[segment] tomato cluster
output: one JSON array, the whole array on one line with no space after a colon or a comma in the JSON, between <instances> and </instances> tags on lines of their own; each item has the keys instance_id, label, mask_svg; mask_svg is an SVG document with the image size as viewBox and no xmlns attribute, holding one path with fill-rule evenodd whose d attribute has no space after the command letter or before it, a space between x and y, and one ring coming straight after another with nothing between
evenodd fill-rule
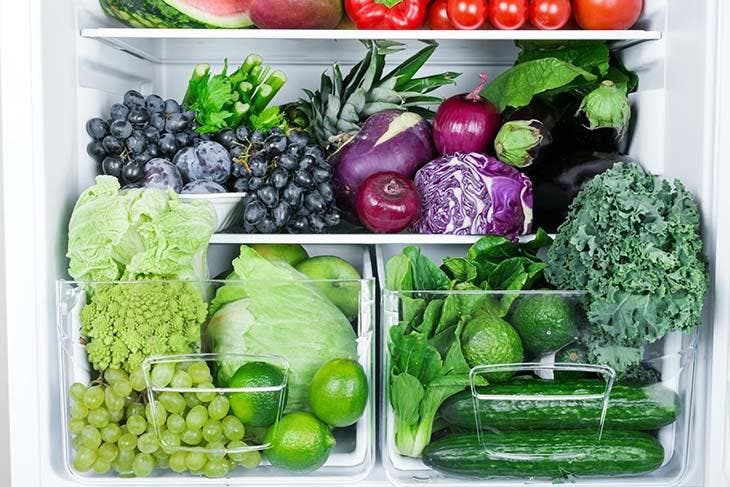
<instances>
[{"instance_id":1,"label":"tomato cluster","mask_svg":"<svg viewBox=\"0 0 730 487\"><path fill-rule=\"evenodd\" d=\"M451 29L475 29L484 28L488 23L496 29L519 29L531 24L534 28L548 30L562 29L573 17L580 28L594 30L606 30L627 29L633 26L640 16L644 0L572 0L506 0L436 0L432 2L429 14L429 23L432 29L446 30Z\"/></svg>"}]
</instances>

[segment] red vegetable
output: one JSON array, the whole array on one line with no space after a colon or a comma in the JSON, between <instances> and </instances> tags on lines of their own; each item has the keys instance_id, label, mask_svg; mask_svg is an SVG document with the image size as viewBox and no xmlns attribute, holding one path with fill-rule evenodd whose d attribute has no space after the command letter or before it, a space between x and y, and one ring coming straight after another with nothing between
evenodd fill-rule
<instances>
[{"instance_id":1,"label":"red vegetable","mask_svg":"<svg viewBox=\"0 0 730 487\"><path fill-rule=\"evenodd\" d=\"M636 22L641 14L643 4L643 0L573 0L573 11L575 19L581 28L591 30L621 30L631 28Z\"/></svg>"},{"instance_id":2,"label":"red vegetable","mask_svg":"<svg viewBox=\"0 0 730 487\"><path fill-rule=\"evenodd\" d=\"M434 138L437 150L443 155L451 154L459 152L464 153L478 152L483 153L491 146L500 127L501 116L497 108L479 94L487 83L487 75L482 73L480 85L474 90L467 94L458 95L450 98L441 104L434 119Z\"/></svg>"},{"instance_id":3,"label":"red vegetable","mask_svg":"<svg viewBox=\"0 0 730 487\"><path fill-rule=\"evenodd\" d=\"M563 28L571 18L572 10L570 0L532 0L530 7L530 20L532 25L538 29L547 30L555 30Z\"/></svg>"},{"instance_id":4,"label":"red vegetable","mask_svg":"<svg viewBox=\"0 0 730 487\"><path fill-rule=\"evenodd\" d=\"M424 25L428 12L428 0L345 0L345 7L349 17L356 25L358 29L369 29L399 30L418 29Z\"/></svg>"},{"instance_id":5,"label":"red vegetable","mask_svg":"<svg viewBox=\"0 0 730 487\"><path fill-rule=\"evenodd\" d=\"M484 25L488 19L488 4L487 0L448 0L448 4L447 8L448 16L451 21L458 29L467 30L477 29Z\"/></svg>"},{"instance_id":6,"label":"red vegetable","mask_svg":"<svg viewBox=\"0 0 730 487\"><path fill-rule=\"evenodd\" d=\"M429 21L430 27L435 30L452 30L456 28L451 21L448 16L447 8L448 4L448 0L435 0L430 8Z\"/></svg>"},{"instance_id":7,"label":"red vegetable","mask_svg":"<svg viewBox=\"0 0 730 487\"><path fill-rule=\"evenodd\" d=\"M412 226L418 220L420 205L420 198L412 181L398 173L392 172L381 172L371 176L362 183L357 193L356 206L358 216L363 224L372 231L378 233L398 233Z\"/></svg>"},{"instance_id":8,"label":"red vegetable","mask_svg":"<svg viewBox=\"0 0 730 487\"><path fill-rule=\"evenodd\" d=\"M490 4L490 14L489 16L491 24L498 29L505 30L513 30L522 28L526 24L528 17L529 4L528 0L493 0Z\"/></svg>"}]
</instances>

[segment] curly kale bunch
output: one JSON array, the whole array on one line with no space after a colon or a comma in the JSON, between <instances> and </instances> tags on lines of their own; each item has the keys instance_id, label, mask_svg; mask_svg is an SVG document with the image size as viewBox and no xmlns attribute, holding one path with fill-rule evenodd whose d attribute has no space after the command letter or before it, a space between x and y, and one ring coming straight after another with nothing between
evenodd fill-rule
<instances>
[{"instance_id":1,"label":"curly kale bunch","mask_svg":"<svg viewBox=\"0 0 730 487\"><path fill-rule=\"evenodd\" d=\"M144 359L154 355L191 353L200 349L201 325L207 317L207 305L196 288L189 283L177 281L139 281L137 282L101 284L96 286L90 302L81 310L80 319L82 326L81 333L87 341L86 347L89 361L96 370L102 371L109 368L117 368L129 372L140 366Z\"/></svg>"},{"instance_id":2,"label":"curly kale bunch","mask_svg":"<svg viewBox=\"0 0 730 487\"><path fill-rule=\"evenodd\" d=\"M588 291L587 314L590 324L581 339L588 348L590 361L612 366L621 375L641 360L644 345L655 342L671 331L689 332L700 324L703 305L709 282L707 262L702 253L699 210L694 198L678 180L673 184L646 173L637 164L617 163L612 169L590 181L573 202L567 221L559 228L557 236L549 251L546 273L547 280L559 289L583 289Z\"/></svg>"}]
</instances>

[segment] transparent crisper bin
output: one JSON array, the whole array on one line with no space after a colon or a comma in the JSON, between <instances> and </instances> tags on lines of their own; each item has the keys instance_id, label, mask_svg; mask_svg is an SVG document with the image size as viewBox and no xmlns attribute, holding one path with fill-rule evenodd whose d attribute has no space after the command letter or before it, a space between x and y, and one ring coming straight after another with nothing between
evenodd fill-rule
<instances>
[{"instance_id":1,"label":"transparent crisper bin","mask_svg":"<svg viewBox=\"0 0 730 487\"><path fill-rule=\"evenodd\" d=\"M379 277L382 285L382 341L384 349L381 439L382 460L387 477L397 485L552 485L559 483L579 485L679 485L688 472L696 336L674 333L646 347L642 367L654 369L648 381L629 384L617 380L612 368L580 365L567 347L537 355L526 353L519 363L468 363L465 377L436 380L434 388L449 396L438 409L426 458L401 454L395 432L403 430L403 413L397 420L392 403L404 399L393 384L392 374L400 374L416 360L428 360L414 349L406 366L390 353L403 333L394 333L393 328L408 322L413 326L438 326L438 311L428 311L428 303L439 300L480 302L481 309L491 308L513 327L514 311L521 300L547 297L560 300L571 308L580 326L584 324L581 303L586 294L579 291L484 291L394 292L387 289L383 272L388 258L400 252L403 246L385 245L377 248ZM606 452L629 459L645 455L645 460L630 467L597 462L582 473L579 465L590 458L603 456ZM453 245L422 245L421 252L439 263L442 257L464 255L466 247ZM413 316L423 312L436 314L436 318L411 320ZM479 377L506 374L483 386ZM439 348L440 337L430 337L429 342ZM407 411L407 402L399 405L400 411ZM420 409L406 422L418 418ZM478 313L463 321L471 322ZM407 439L405 445L415 444Z\"/></svg>"},{"instance_id":2,"label":"transparent crisper bin","mask_svg":"<svg viewBox=\"0 0 730 487\"><path fill-rule=\"evenodd\" d=\"M58 323L60 358L62 416L60 420L64 430L63 456L68 473L76 481L86 484L164 485L217 484L224 482L229 485L335 484L355 482L367 476L375 461L375 351L374 347L375 289L368 252L363 251L364 279L344 281L207 281L203 282L147 281L83 284L65 281L57 282ZM203 474L187 472L178 474L169 469L157 468L147 477L121 476L114 471L102 474L91 471L81 472L74 467L75 446L71 429L71 384L78 382L87 386L100 379L90 364L81 331L81 312L101 286L149 286L161 284L168 286L192 286L203 295L212 296L225 284L246 289L252 286L272 292L285 293L296 285L313 295L323 296L322 286L353 289L358 298L356 316L348 323L352 328L352 357L363 367L368 383L367 403L363 415L353 425L332 430L336 443L323 466L309 473L295 473L276 468L265 459L268 446L263 440L264 428L246 427L245 446L205 448L192 448L184 451L223 455L227 453L249 454L254 451L261 455L261 462L256 466L242 462L230 470L224 478L208 478ZM297 371L297 363L301 363L301 349L293 353L240 354L221 346L218 354L208 353L210 340L204 337L200 350L190 350L191 354L148 357L141 367L145 374L140 394L149 405L151 398L167 392L186 392L188 385L171 383L160 387L153 380L154 368L164 361L185 369L195 362L207 363L212 377L218 377L218 369L224 363L238 366L254 361L271 363L283 372L283 381L268 387L224 387L231 384L210 384L197 392L226 397L255 392L271 392L280 398L283 386L287 386L288 400L286 413L306 409L306 398L292 406L292 389L308 390L308 382L302 373ZM307 321L313 321L315 315L324 320L324 311L297 309L281 320L301 320L301 331L293 322L288 334L306 333ZM319 347L309 344L323 359L323 363L335 358L323 342ZM159 443L157 415L151 410L151 421L147 420L147 432L154 433ZM213 321L210 317L200 322L201 338ZM341 331L347 336L345 313L338 315ZM272 427L278 427L282 412L277 409ZM251 314L257 313L252 296L248 309ZM170 455L175 452L177 444L165 445ZM228 318L248 320L250 316L234 315Z\"/></svg>"}]
</instances>

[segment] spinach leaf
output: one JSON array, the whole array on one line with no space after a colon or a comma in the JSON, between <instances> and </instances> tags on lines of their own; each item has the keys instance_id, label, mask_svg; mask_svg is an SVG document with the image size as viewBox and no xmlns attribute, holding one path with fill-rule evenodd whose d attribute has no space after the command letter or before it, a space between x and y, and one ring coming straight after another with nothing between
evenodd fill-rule
<instances>
[{"instance_id":1,"label":"spinach leaf","mask_svg":"<svg viewBox=\"0 0 730 487\"><path fill-rule=\"evenodd\" d=\"M409 257L411 261L414 290L448 290L450 281L447 275L435 264L428 258L422 255L420 249L414 246L410 246L403 249L403 254Z\"/></svg>"},{"instance_id":2,"label":"spinach leaf","mask_svg":"<svg viewBox=\"0 0 730 487\"><path fill-rule=\"evenodd\" d=\"M517 65L530 61L547 58L554 58L564 62L568 63L599 76L605 76L609 70L610 52L606 44L602 42L598 42L586 45L575 45L571 44L557 48L545 49L532 49L520 51L517 61Z\"/></svg>"}]
</instances>

